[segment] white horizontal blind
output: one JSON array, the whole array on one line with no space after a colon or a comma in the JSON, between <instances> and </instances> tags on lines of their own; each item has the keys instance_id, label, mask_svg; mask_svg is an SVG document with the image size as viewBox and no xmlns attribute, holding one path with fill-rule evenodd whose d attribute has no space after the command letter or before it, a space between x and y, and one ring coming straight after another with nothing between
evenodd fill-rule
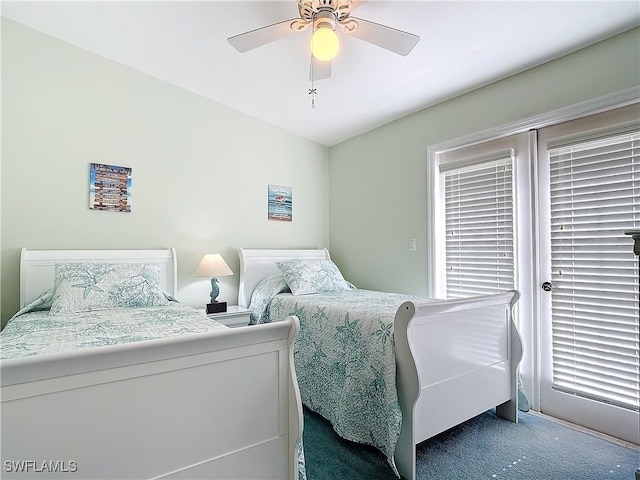
<instances>
[{"instance_id":1,"label":"white horizontal blind","mask_svg":"<svg viewBox=\"0 0 640 480\"><path fill-rule=\"evenodd\" d=\"M446 290L446 298L459 298L500 292L514 288L514 246L513 151L509 150L495 158L456 168L440 169L444 187L446 240L445 250Z\"/></svg>"},{"instance_id":2,"label":"white horizontal blind","mask_svg":"<svg viewBox=\"0 0 640 480\"><path fill-rule=\"evenodd\" d=\"M638 258L633 252L632 241L624 231L640 227L640 132L636 131L606 138L577 140L572 144L549 148L551 207L552 324L553 388L637 411L640 400L640 356Z\"/></svg>"}]
</instances>

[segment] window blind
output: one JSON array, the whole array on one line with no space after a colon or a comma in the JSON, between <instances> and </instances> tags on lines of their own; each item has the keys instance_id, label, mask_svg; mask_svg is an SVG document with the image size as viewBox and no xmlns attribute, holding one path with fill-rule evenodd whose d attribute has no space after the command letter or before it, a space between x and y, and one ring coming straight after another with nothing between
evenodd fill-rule
<instances>
[{"instance_id":1,"label":"window blind","mask_svg":"<svg viewBox=\"0 0 640 480\"><path fill-rule=\"evenodd\" d=\"M477 161L467 162L459 168L445 167L440 170L444 187L446 240L445 244L446 290L447 298L458 298L484 294L497 293L514 288L514 252L513 151L509 150L499 155Z\"/></svg>"},{"instance_id":2,"label":"window blind","mask_svg":"<svg viewBox=\"0 0 640 480\"><path fill-rule=\"evenodd\" d=\"M638 258L633 252L632 241L624 231L640 227L640 131L594 139L585 139L549 148L551 208L552 328L553 388L563 391L638 411L640 399L640 358Z\"/></svg>"}]
</instances>

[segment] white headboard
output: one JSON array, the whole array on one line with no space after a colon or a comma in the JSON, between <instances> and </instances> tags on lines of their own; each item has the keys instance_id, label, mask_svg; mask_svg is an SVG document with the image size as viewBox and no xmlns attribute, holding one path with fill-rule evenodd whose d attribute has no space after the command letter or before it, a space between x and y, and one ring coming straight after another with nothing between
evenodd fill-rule
<instances>
[{"instance_id":1,"label":"white headboard","mask_svg":"<svg viewBox=\"0 0 640 480\"><path fill-rule=\"evenodd\" d=\"M34 250L23 248L21 252L20 273L20 309L34 300L40 295L54 286L55 263L137 263L160 264L160 286L163 291L173 296L177 295L177 259L175 249L149 250Z\"/></svg>"},{"instance_id":2,"label":"white headboard","mask_svg":"<svg viewBox=\"0 0 640 480\"><path fill-rule=\"evenodd\" d=\"M329 253L327 249L248 249L240 248L238 251L240 262L240 278L238 298L238 305L242 307L248 307L253 291L261 280L272 274L278 273L276 262L285 260L300 259L313 260L326 259L330 259Z\"/></svg>"}]
</instances>

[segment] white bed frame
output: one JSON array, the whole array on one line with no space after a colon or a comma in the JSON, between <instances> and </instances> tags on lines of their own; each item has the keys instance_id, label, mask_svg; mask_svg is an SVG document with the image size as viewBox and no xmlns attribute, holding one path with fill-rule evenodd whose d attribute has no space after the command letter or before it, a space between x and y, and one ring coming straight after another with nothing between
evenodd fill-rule
<instances>
[{"instance_id":1,"label":"white bed frame","mask_svg":"<svg viewBox=\"0 0 640 480\"><path fill-rule=\"evenodd\" d=\"M134 478L273 479L297 479L298 461L297 452L302 436L302 407L293 365L293 343L299 329L298 318L290 317L282 323L149 341L4 360L0 361L1 433L2 478ZM169 294L176 294L176 258L174 250L46 251L24 249L21 258L21 307L52 286L55 262L103 262L160 263L162 267L162 285Z\"/></svg>"},{"instance_id":2,"label":"white bed frame","mask_svg":"<svg viewBox=\"0 0 640 480\"><path fill-rule=\"evenodd\" d=\"M416 445L495 406L497 415L517 423L517 366L522 356L522 343L512 318L513 307L519 296L518 292L512 291L506 293L459 300L436 300L424 303L404 302L395 315L394 331L397 373L396 377L399 402L403 417L401 433L394 456L399 473L408 480L415 480ZM240 280L239 305L247 307L253 291L260 281L267 276L279 272L275 262L287 259L330 259L327 249L301 250L240 249Z\"/></svg>"}]
</instances>

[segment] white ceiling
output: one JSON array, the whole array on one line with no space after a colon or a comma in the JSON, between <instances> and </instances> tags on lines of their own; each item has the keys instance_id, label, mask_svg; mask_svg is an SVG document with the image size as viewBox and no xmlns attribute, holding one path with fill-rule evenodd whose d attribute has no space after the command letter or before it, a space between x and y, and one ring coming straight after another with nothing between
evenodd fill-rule
<instances>
[{"instance_id":1,"label":"white ceiling","mask_svg":"<svg viewBox=\"0 0 640 480\"><path fill-rule=\"evenodd\" d=\"M2 1L2 15L75 45L212 99L247 114L324 145L330 146L411 113L576 50L640 24L640 5L639 1L392 1L370 0L355 10L352 15L420 35L421 41L406 58L362 41L341 35L341 50L333 63L332 78L314 83L317 91L315 108L311 108L309 72L308 32L302 32L242 54L234 50L226 40L230 36L299 16L295 0L265 1L237 1L123 1L20 2Z\"/></svg>"}]
</instances>

